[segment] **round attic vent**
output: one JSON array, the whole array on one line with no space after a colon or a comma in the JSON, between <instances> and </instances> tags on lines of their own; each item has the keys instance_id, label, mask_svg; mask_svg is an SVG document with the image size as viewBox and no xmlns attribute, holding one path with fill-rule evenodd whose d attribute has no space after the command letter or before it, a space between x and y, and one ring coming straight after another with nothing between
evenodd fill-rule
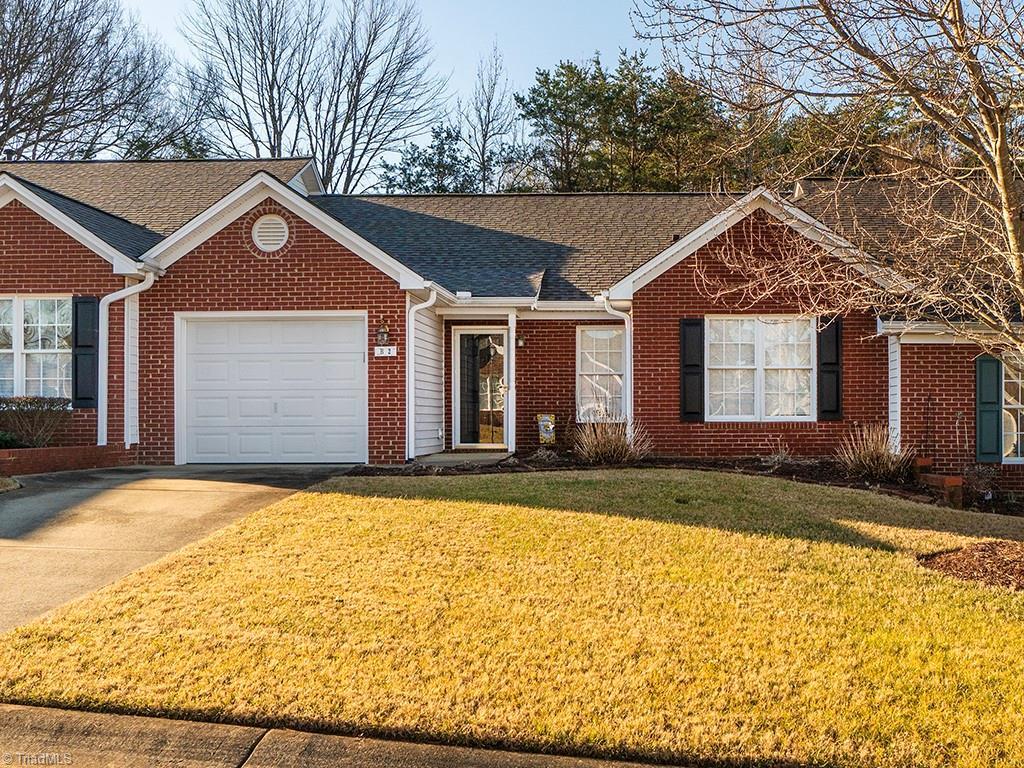
<instances>
[{"instance_id":1,"label":"round attic vent","mask_svg":"<svg viewBox=\"0 0 1024 768\"><path fill-rule=\"evenodd\" d=\"M274 214L268 214L260 217L254 222L252 229L252 239L256 246L263 252L272 252L281 248L287 243L289 232L287 223L281 216Z\"/></svg>"}]
</instances>

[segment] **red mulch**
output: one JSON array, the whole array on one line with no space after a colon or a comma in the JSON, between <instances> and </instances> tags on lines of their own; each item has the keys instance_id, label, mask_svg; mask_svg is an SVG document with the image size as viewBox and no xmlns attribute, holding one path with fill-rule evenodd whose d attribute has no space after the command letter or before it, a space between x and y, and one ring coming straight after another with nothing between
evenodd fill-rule
<instances>
[{"instance_id":1,"label":"red mulch","mask_svg":"<svg viewBox=\"0 0 1024 768\"><path fill-rule=\"evenodd\" d=\"M921 557L920 561L923 566L960 579L978 581L993 586L1007 587L1016 590L1024 590L1024 542L994 541L971 545L960 549Z\"/></svg>"}]
</instances>

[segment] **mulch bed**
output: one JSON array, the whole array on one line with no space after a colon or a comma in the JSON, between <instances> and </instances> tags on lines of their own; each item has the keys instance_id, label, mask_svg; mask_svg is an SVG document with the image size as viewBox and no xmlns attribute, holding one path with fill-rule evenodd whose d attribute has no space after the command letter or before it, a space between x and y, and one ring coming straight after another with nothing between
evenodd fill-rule
<instances>
[{"instance_id":1,"label":"mulch bed","mask_svg":"<svg viewBox=\"0 0 1024 768\"><path fill-rule=\"evenodd\" d=\"M702 459L649 458L628 466L632 468L670 468L715 471L774 477L812 484L870 490L923 503L936 503L941 497L934 489L912 483L898 484L876 484L847 474L839 463L828 459L789 459L779 462L760 457L739 457L738 458ZM355 476L446 476L451 475L517 473L562 470L585 470L602 468L582 463L568 452L541 451L530 455L518 454L496 464L483 465L474 463L472 454L467 454L465 463L451 466L426 465L415 462L402 466L382 466L362 465L354 467L345 474Z\"/></svg>"},{"instance_id":2,"label":"mulch bed","mask_svg":"<svg viewBox=\"0 0 1024 768\"><path fill-rule=\"evenodd\" d=\"M1024 542L992 541L971 545L957 550L922 556L919 560L924 567L964 580L978 581L991 586L1005 587L1016 590L1024 590Z\"/></svg>"}]
</instances>

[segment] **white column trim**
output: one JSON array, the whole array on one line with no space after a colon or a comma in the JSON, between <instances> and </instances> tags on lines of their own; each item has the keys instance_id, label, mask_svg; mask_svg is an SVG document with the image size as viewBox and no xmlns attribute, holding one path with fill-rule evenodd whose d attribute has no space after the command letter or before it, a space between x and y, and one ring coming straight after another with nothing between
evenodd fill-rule
<instances>
[{"instance_id":1,"label":"white column trim","mask_svg":"<svg viewBox=\"0 0 1024 768\"><path fill-rule=\"evenodd\" d=\"M893 451L899 451L901 446L902 397L901 376L901 340L899 336L891 335L888 340L888 423L890 438L890 446Z\"/></svg>"}]
</instances>

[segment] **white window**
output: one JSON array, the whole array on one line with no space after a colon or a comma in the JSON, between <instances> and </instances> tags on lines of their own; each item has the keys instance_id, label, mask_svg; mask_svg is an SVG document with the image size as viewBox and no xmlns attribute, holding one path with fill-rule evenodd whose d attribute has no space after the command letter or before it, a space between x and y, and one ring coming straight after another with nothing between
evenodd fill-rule
<instances>
[{"instance_id":1,"label":"white window","mask_svg":"<svg viewBox=\"0 0 1024 768\"><path fill-rule=\"evenodd\" d=\"M1024 375L1020 368L1016 368L1003 364L1004 376L1002 425L1003 437L1003 454L1006 461L1011 463L1024 462Z\"/></svg>"},{"instance_id":2,"label":"white window","mask_svg":"<svg viewBox=\"0 0 1024 768\"><path fill-rule=\"evenodd\" d=\"M0 298L0 396L18 396L71 397L71 326L72 302L70 298Z\"/></svg>"},{"instance_id":3,"label":"white window","mask_svg":"<svg viewBox=\"0 0 1024 768\"><path fill-rule=\"evenodd\" d=\"M705 336L706 384L706 419L713 421L813 421L815 412L815 319L793 317L713 317L706 320Z\"/></svg>"},{"instance_id":4,"label":"white window","mask_svg":"<svg viewBox=\"0 0 1024 768\"><path fill-rule=\"evenodd\" d=\"M623 400L623 376L624 372L623 331L621 327L577 327L577 418L578 422L618 421L624 419Z\"/></svg>"},{"instance_id":5,"label":"white window","mask_svg":"<svg viewBox=\"0 0 1024 768\"><path fill-rule=\"evenodd\" d=\"M0 299L0 397L8 397L15 394L15 361L14 342L15 338L14 325L14 299Z\"/></svg>"}]
</instances>

